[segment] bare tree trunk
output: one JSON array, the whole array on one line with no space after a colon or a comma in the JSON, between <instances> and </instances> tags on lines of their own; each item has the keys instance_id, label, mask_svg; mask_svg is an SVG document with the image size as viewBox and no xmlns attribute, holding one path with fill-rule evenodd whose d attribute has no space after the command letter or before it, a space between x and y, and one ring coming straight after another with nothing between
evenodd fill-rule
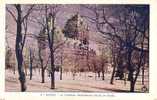
<instances>
[{"instance_id":1,"label":"bare tree trunk","mask_svg":"<svg viewBox=\"0 0 157 100\"><path fill-rule=\"evenodd\" d=\"M21 18L22 16L21 15L22 11L21 13L21 5L18 4L17 6L16 4L17 14L18 12L17 17L18 15L17 22L17 27L16 42L16 48L15 46L16 50L16 55L18 66L19 79L21 86L21 90L22 92L26 91L26 80L24 71L23 62L22 45L23 47L22 40L22 32L21 34L22 30L22 26L21 23L22 25Z\"/></svg>"},{"instance_id":2,"label":"bare tree trunk","mask_svg":"<svg viewBox=\"0 0 157 100\"><path fill-rule=\"evenodd\" d=\"M33 61L32 54L32 50L30 48L30 80L32 80L32 65Z\"/></svg>"},{"instance_id":3,"label":"bare tree trunk","mask_svg":"<svg viewBox=\"0 0 157 100\"><path fill-rule=\"evenodd\" d=\"M50 52L51 64L51 74L50 72L51 76L51 89L55 89L55 72L54 57L54 49L53 51L54 45L54 37L55 25L54 27L55 21L55 14L53 13L54 14L51 13L50 12L48 17L48 8L46 4L45 8L45 12L46 22L46 27L47 31L48 35L47 33L48 37L48 43ZM48 20L50 20L50 23L52 24L51 28L48 23L49 23ZM52 12L52 9L51 10Z\"/></svg>"},{"instance_id":4,"label":"bare tree trunk","mask_svg":"<svg viewBox=\"0 0 157 100\"><path fill-rule=\"evenodd\" d=\"M125 72L124 74L124 85L126 85L126 78L127 74Z\"/></svg>"},{"instance_id":5,"label":"bare tree trunk","mask_svg":"<svg viewBox=\"0 0 157 100\"><path fill-rule=\"evenodd\" d=\"M102 80L106 79L103 77L105 77L104 74L104 65L102 68Z\"/></svg>"},{"instance_id":6,"label":"bare tree trunk","mask_svg":"<svg viewBox=\"0 0 157 100\"><path fill-rule=\"evenodd\" d=\"M130 83L130 92L134 92L135 82L134 83L133 72L131 70L129 73L128 79L129 77Z\"/></svg>"},{"instance_id":7,"label":"bare tree trunk","mask_svg":"<svg viewBox=\"0 0 157 100\"><path fill-rule=\"evenodd\" d=\"M13 74L16 74L16 70L15 65L13 69Z\"/></svg>"},{"instance_id":8,"label":"bare tree trunk","mask_svg":"<svg viewBox=\"0 0 157 100\"><path fill-rule=\"evenodd\" d=\"M144 65L142 68L142 85L144 85L144 74L145 76L144 69Z\"/></svg>"},{"instance_id":9,"label":"bare tree trunk","mask_svg":"<svg viewBox=\"0 0 157 100\"><path fill-rule=\"evenodd\" d=\"M129 82L130 80L130 92L134 92L135 83L134 79L133 68L132 70L131 65L127 65L130 67L128 77Z\"/></svg>"},{"instance_id":10,"label":"bare tree trunk","mask_svg":"<svg viewBox=\"0 0 157 100\"><path fill-rule=\"evenodd\" d=\"M130 92L134 92L135 87L135 83L134 80L131 80L130 88Z\"/></svg>"},{"instance_id":11,"label":"bare tree trunk","mask_svg":"<svg viewBox=\"0 0 157 100\"><path fill-rule=\"evenodd\" d=\"M39 58L41 66L41 76L42 80L41 83L45 83L45 71L43 63L43 59L41 55L41 48L39 48ZM40 70L39 69L39 71L40 71Z\"/></svg>"},{"instance_id":12,"label":"bare tree trunk","mask_svg":"<svg viewBox=\"0 0 157 100\"><path fill-rule=\"evenodd\" d=\"M111 77L110 84L113 84L115 72L116 67L114 63L113 68L113 69Z\"/></svg>"},{"instance_id":13,"label":"bare tree trunk","mask_svg":"<svg viewBox=\"0 0 157 100\"><path fill-rule=\"evenodd\" d=\"M42 82L40 83L45 83L45 69L43 68L41 68L41 70Z\"/></svg>"},{"instance_id":14,"label":"bare tree trunk","mask_svg":"<svg viewBox=\"0 0 157 100\"><path fill-rule=\"evenodd\" d=\"M55 68L53 67L55 67L54 62L54 55L52 50L51 52L51 89L54 89L55 87L55 82L54 84L55 79L55 75L54 77L55 72Z\"/></svg>"},{"instance_id":15,"label":"bare tree trunk","mask_svg":"<svg viewBox=\"0 0 157 100\"><path fill-rule=\"evenodd\" d=\"M54 58L53 44L54 40L53 42L54 38L54 25L53 28L50 32L48 28L48 30L49 34L48 32L49 44L50 53L51 61L51 89L54 89L55 87L55 75L54 77L55 71ZM50 34L52 34L52 39L50 39ZM53 19L53 25L54 23L54 17Z\"/></svg>"},{"instance_id":16,"label":"bare tree trunk","mask_svg":"<svg viewBox=\"0 0 157 100\"><path fill-rule=\"evenodd\" d=\"M134 86L136 82L139 75L142 64L142 62L144 62L143 58L144 60L143 56L144 57L143 45L144 39L143 40L142 44L141 42L141 47L142 49L140 55L140 57L137 70L133 83Z\"/></svg>"},{"instance_id":17,"label":"bare tree trunk","mask_svg":"<svg viewBox=\"0 0 157 100\"><path fill-rule=\"evenodd\" d=\"M61 64L60 73L60 80L62 80L62 66Z\"/></svg>"},{"instance_id":18,"label":"bare tree trunk","mask_svg":"<svg viewBox=\"0 0 157 100\"><path fill-rule=\"evenodd\" d=\"M127 65L129 73L128 75L128 79L130 82L130 92L134 92L135 83L134 78L134 69L132 65L131 64L132 58L131 60L133 50L132 49L130 46L131 46L131 43L129 43L127 49Z\"/></svg>"},{"instance_id":19,"label":"bare tree trunk","mask_svg":"<svg viewBox=\"0 0 157 100\"><path fill-rule=\"evenodd\" d=\"M116 57L113 49L114 49L115 44L113 45L112 45L110 49L111 49L112 54L112 58L111 62L113 69L111 77L110 84L113 84L115 72L116 72ZM115 42L113 41L112 41L113 43Z\"/></svg>"},{"instance_id":20,"label":"bare tree trunk","mask_svg":"<svg viewBox=\"0 0 157 100\"><path fill-rule=\"evenodd\" d=\"M96 72L98 73L98 77L100 77L100 71Z\"/></svg>"},{"instance_id":21,"label":"bare tree trunk","mask_svg":"<svg viewBox=\"0 0 157 100\"><path fill-rule=\"evenodd\" d=\"M63 59L63 53L61 53L61 60L60 73L60 80L62 80L62 76L63 70L62 71Z\"/></svg>"},{"instance_id":22,"label":"bare tree trunk","mask_svg":"<svg viewBox=\"0 0 157 100\"><path fill-rule=\"evenodd\" d=\"M96 73L96 72L94 72L95 76L95 81L97 76Z\"/></svg>"},{"instance_id":23,"label":"bare tree trunk","mask_svg":"<svg viewBox=\"0 0 157 100\"><path fill-rule=\"evenodd\" d=\"M32 65L30 65L30 80L32 80Z\"/></svg>"},{"instance_id":24,"label":"bare tree trunk","mask_svg":"<svg viewBox=\"0 0 157 100\"><path fill-rule=\"evenodd\" d=\"M40 67L38 70L39 76L40 74Z\"/></svg>"}]
</instances>

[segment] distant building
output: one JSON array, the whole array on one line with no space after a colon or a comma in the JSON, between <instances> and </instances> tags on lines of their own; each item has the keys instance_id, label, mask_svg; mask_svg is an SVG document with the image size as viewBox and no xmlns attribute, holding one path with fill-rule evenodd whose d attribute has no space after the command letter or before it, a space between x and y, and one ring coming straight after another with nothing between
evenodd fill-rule
<instances>
[{"instance_id":1,"label":"distant building","mask_svg":"<svg viewBox=\"0 0 157 100\"><path fill-rule=\"evenodd\" d=\"M85 23L84 19L78 14L77 14L68 19L62 32L60 28L58 27L55 28L55 32L54 36L56 40L54 40L54 48L57 44L58 45L64 41L66 42L60 46L55 52L55 64L56 70L60 69L61 66L64 72L65 71L74 71L72 72L81 71L89 71L90 69L89 63L91 62L92 58L95 58L96 54L96 53L93 48L89 48L89 29L87 23ZM48 53L49 51L47 47L44 52L43 50L43 54L45 51L45 55L42 57L46 57L45 60L49 55ZM52 70L50 69L52 68L48 67L48 70ZM50 66L50 65L50 61L48 65ZM59 39L56 39L57 38Z\"/></svg>"},{"instance_id":2,"label":"distant building","mask_svg":"<svg viewBox=\"0 0 157 100\"><path fill-rule=\"evenodd\" d=\"M91 48L89 48L89 29L87 24L83 18L78 14L77 14L68 19L65 25L63 33L67 39L67 41L64 46L64 50L63 48L64 53L62 54L66 55L63 66L65 67L62 69L68 70L66 69L73 71L79 70L84 71L90 70L89 65L90 61L91 63L91 58L95 57L96 56L96 52Z\"/></svg>"},{"instance_id":3,"label":"distant building","mask_svg":"<svg viewBox=\"0 0 157 100\"><path fill-rule=\"evenodd\" d=\"M89 28L87 24L86 22L85 24L85 20L78 14L77 14L73 16L69 19L68 19L64 28L64 32L62 32L66 35L64 36L67 37L79 40L83 43L86 44L88 44L89 40L88 42L89 38Z\"/></svg>"}]
</instances>

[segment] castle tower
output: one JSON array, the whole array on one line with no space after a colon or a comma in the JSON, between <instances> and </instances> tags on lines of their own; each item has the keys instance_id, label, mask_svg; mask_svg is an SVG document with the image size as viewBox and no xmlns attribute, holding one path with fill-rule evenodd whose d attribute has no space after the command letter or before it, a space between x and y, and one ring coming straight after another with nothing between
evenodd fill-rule
<instances>
[{"instance_id":1,"label":"castle tower","mask_svg":"<svg viewBox=\"0 0 157 100\"><path fill-rule=\"evenodd\" d=\"M64 28L64 32L65 36L71 38L75 39L80 40L80 42L84 44L88 44L89 38L89 28L87 24L83 18L77 13L78 14L76 14L69 19L68 19L66 24Z\"/></svg>"}]
</instances>

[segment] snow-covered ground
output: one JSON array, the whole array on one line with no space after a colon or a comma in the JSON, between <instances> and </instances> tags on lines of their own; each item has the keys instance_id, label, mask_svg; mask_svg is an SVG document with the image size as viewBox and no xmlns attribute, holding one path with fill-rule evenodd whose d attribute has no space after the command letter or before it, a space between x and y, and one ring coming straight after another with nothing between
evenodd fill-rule
<instances>
[{"instance_id":1,"label":"snow-covered ground","mask_svg":"<svg viewBox=\"0 0 157 100\"><path fill-rule=\"evenodd\" d=\"M32 80L29 80L29 73L27 76L27 91L36 92L42 92L59 91L66 91L71 92L75 91L80 92L129 92L130 84L128 81L124 85L124 81L120 80L114 80L114 85L109 84L110 80L111 74L105 74L105 80L101 80L101 78L95 77L95 73L87 72L89 73L79 73L76 75L74 80L73 81L72 73L63 73L63 78L64 79L60 80L60 74L59 72L55 72L55 88L54 90L50 89L50 76L49 78L46 72L45 79L45 83L41 83L41 75L38 71L34 71L33 74ZM13 73L11 70L6 70L5 77L5 91L10 92L15 92L20 91L20 85L18 79L18 73L14 74ZM137 80L136 87L136 91L141 91L141 86L142 88L141 81L139 80ZM146 84L147 84L148 87L148 81Z\"/></svg>"}]
</instances>

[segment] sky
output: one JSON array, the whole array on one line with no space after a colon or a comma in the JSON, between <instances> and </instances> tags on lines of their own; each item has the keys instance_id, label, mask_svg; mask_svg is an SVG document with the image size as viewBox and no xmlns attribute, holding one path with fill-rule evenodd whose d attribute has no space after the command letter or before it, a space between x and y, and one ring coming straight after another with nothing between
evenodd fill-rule
<instances>
[{"instance_id":1,"label":"sky","mask_svg":"<svg viewBox=\"0 0 157 100\"><path fill-rule=\"evenodd\" d=\"M90 12L86 9L84 8L80 5L61 5L59 9L59 12L57 13L56 22L58 28L59 26L62 30L64 28L66 21L74 15L78 13L81 15L90 15ZM6 36L8 43L11 48L14 48L15 46L15 40L16 28L16 24L11 15L6 11L6 27L7 25L6 34L7 32ZM86 22L89 26L89 30L91 31L90 34L90 43L91 41L90 46L91 48L95 49L97 48L95 43L96 42L92 41L96 39L93 39L98 37L97 34L95 34L96 31L94 27L94 24L91 24L88 20L84 18L85 24ZM29 22L28 25L28 33L38 34L40 30L40 29L39 25L38 25L33 22ZM36 45L35 39L29 38L27 38L26 41L26 46L32 45ZM7 5L6 7L8 7L14 14L16 16L15 8L11 5ZM24 9L23 12L28 11ZM43 15L39 15L39 18L41 16ZM35 13L36 13L36 11L32 12ZM38 18L38 15L36 15L37 16Z\"/></svg>"}]
</instances>

